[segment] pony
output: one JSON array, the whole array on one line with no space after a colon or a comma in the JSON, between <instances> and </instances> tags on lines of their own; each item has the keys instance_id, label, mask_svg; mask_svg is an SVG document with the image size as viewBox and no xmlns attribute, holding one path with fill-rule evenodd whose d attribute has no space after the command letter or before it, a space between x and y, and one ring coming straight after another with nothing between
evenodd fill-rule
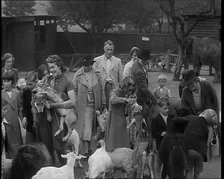
<instances>
[{"instance_id":1,"label":"pony","mask_svg":"<svg viewBox=\"0 0 224 179\"><path fill-rule=\"evenodd\" d=\"M43 167L50 166L52 165L52 160L50 155L45 145L41 143L34 143L32 144L22 145L18 150L18 151L12 162L12 165L10 171L10 179L31 179L33 175L35 175L37 171Z\"/></svg>"},{"instance_id":2,"label":"pony","mask_svg":"<svg viewBox=\"0 0 224 179\"><path fill-rule=\"evenodd\" d=\"M186 157L187 149L185 141L184 132L185 128L188 124L188 120L182 117L175 117L172 121L171 126L167 129L167 133L164 137L160 145L159 149L159 153L160 159L163 164L162 179L165 179L168 174L169 178L176 179L184 179L185 177L185 172L187 165L187 159Z\"/></svg>"}]
</instances>

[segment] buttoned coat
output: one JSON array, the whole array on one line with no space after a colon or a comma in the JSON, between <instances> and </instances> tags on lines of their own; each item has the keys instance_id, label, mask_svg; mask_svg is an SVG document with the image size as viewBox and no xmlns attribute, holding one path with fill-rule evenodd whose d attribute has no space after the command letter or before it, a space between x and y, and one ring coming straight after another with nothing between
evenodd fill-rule
<instances>
[{"instance_id":1,"label":"buttoned coat","mask_svg":"<svg viewBox=\"0 0 224 179\"><path fill-rule=\"evenodd\" d=\"M123 67L120 59L114 56L111 57L110 73L112 80L112 87L114 88L118 87L119 83L123 80ZM103 87L105 87L106 77L106 59L105 55L101 55L101 56L94 58L95 64L94 62L93 67L100 71L101 76L103 81Z\"/></svg>"},{"instance_id":2,"label":"buttoned coat","mask_svg":"<svg viewBox=\"0 0 224 179\"><path fill-rule=\"evenodd\" d=\"M6 127L7 132L6 135L7 142L6 147L8 150L8 156L6 157L11 158L13 158L14 157L16 153L18 148L23 144L19 120L19 116L21 117L22 111L21 113L22 108L21 103L21 99L19 91L15 89L12 89L11 99L5 90L3 88L1 96L3 100L3 97L7 102L7 110L6 117L5 117L8 123L8 124L5 125Z\"/></svg>"},{"instance_id":3,"label":"buttoned coat","mask_svg":"<svg viewBox=\"0 0 224 179\"><path fill-rule=\"evenodd\" d=\"M219 105L217 95L215 90L214 89L208 81L199 81L199 83L201 87L201 111L203 111L207 109L212 109L216 111L218 117L219 111ZM186 87L185 87L182 92L181 105L182 108L185 108L189 110L194 115L198 115L196 110L195 103L194 105L193 93Z\"/></svg>"},{"instance_id":4,"label":"buttoned coat","mask_svg":"<svg viewBox=\"0 0 224 179\"><path fill-rule=\"evenodd\" d=\"M83 68L82 68L78 70L74 76L73 80L75 95L76 93L76 103L78 118L77 124L76 124L75 128L77 131L79 135L80 139L82 139L82 128L85 116L85 110L84 110L87 104L88 85L86 80L85 75L83 71ZM93 90L95 102L95 110L99 109L102 105L105 105L105 93L103 89L101 76L100 75L99 71L96 71L93 67ZM93 128L95 128L96 124L96 118L94 118L93 124Z\"/></svg>"},{"instance_id":5,"label":"buttoned coat","mask_svg":"<svg viewBox=\"0 0 224 179\"><path fill-rule=\"evenodd\" d=\"M160 113L156 116L156 117L152 119L152 137L155 138L156 142L156 147L158 151L161 142L163 138L163 136L161 136L162 132L167 130L168 126L169 126L171 121L174 116L172 115L168 115L167 120L167 126L165 123Z\"/></svg>"},{"instance_id":6,"label":"buttoned coat","mask_svg":"<svg viewBox=\"0 0 224 179\"><path fill-rule=\"evenodd\" d=\"M130 148L128 132L127 128L127 125L125 113L125 108L126 104L124 98L125 94L122 92L121 88L118 87L111 92L110 100L109 115L109 119L107 123L106 130L106 141L105 139L106 145L106 149L107 151L111 151L117 148L125 147Z\"/></svg>"}]
</instances>

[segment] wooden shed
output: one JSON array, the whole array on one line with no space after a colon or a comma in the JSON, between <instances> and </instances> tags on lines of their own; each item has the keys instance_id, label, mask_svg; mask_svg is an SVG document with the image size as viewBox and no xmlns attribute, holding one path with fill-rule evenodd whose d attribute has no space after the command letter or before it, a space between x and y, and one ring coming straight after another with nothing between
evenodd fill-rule
<instances>
[{"instance_id":1,"label":"wooden shed","mask_svg":"<svg viewBox=\"0 0 224 179\"><path fill-rule=\"evenodd\" d=\"M203 16L203 21L200 21L192 31L190 34L190 35L198 37L209 37L217 40L221 40L221 17L220 15L212 16L214 15L209 15L207 16ZM197 15L184 15L184 17L188 27L190 27L193 25L197 18Z\"/></svg>"},{"instance_id":2,"label":"wooden shed","mask_svg":"<svg viewBox=\"0 0 224 179\"><path fill-rule=\"evenodd\" d=\"M2 55L7 52L9 52L13 54L15 58L15 67L22 71L26 71L35 70L40 64L44 62L45 58L50 54L55 53L56 31L56 24L57 16L21 16L19 17L2 17L2 25L1 29L2 35Z\"/></svg>"}]
</instances>

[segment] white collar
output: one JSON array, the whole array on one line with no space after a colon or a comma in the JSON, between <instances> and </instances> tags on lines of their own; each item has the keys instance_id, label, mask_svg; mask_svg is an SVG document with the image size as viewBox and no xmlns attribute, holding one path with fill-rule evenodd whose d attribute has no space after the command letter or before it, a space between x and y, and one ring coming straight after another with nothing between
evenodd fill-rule
<instances>
[{"instance_id":1,"label":"white collar","mask_svg":"<svg viewBox=\"0 0 224 179\"><path fill-rule=\"evenodd\" d=\"M167 119L168 117L168 115L166 116L161 113L159 114L161 115L163 119Z\"/></svg>"},{"instance_id":2,"label":"white collar","mask_svg":"<svg viewBox=\"0 0 224 179\"><path fill-rule=\"evenodd\" d=\"M8 123L5 117L2 119L2 124L4 124L4 123L8 124Z\"/></svg>"},{"instance_id":3,"label":"white collar","mask_svg":"<svg viewBox=\"0 0 224 179\"><path fill-rule=\"evenodd\" d=\"M111 61L113 56L112 56L109 58L107 58L104 54L104 59L106 60L110 60Z\"/></svg>"}]
</instances>

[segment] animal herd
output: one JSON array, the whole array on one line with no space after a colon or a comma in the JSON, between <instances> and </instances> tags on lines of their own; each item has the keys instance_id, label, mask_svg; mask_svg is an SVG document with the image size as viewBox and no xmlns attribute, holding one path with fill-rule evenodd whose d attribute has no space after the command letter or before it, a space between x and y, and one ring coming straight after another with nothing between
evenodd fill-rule
<instances>
[{"instance_id":1,"label":"animal herd","mask_svg":"<svg viewBox=\"0 0 224 179\"><path fill-rule=\"evenodd\" d=\"M88 171L85 172L85 178L110 178L116 175L117 171L121 171L121 176L125 178L156 178L156 151L148 147L151 145L149 141L141 141L141 125L144 120L140 114L141 108L134 103L131 106L134 118L131 124L136 123L136 127L139 132L139 134L133 150L129 148L117 148L111 152L105 151L105 142L101 138L97 138L99 146L95 151L88 159ZM10 179L18 178L19 179L62 179L60 178L69 179L74 179L76 170L74 170L77 166L82 167L81 160L87 157L79 155L79 148L80 140L77 131L73 128L66 141L66 144L69 150L68 150L66 155L61 155L62 157L67 159L67 164L59 168L52 166L52 162L51 157L45 145L40 143L29 144L21 147L13 161L9 161L7 166L10 174ZM169 135L171 138L167 138L170 148L164 147L164 151L160 150L161 160L163 161L165 169L169 165L170 165L168 156L170 156L172 160L177 159L171 154L185 151L184 147L180 145L178 146L174 145L175 143L179 144L180 139L176 136ZM42 108L46 101L46 96L49 96L50 88L44 91L43 88L36 92L34 102L37 112L42 111L38 108ZM105 124L108 117L108 111L105 110L101 111L96 111L97 119L99 124L99 128L100 133L105 132ZM69 111L65 111L64 116L69 116ZM178 169L182 172L182 167ZM169 170L166 175L170 175ZM170 150L174 147L175 150ZM182 158L185 159L182 153ZM56 111L60 113L62 111Z\"/></svg>"}]
</instances>

